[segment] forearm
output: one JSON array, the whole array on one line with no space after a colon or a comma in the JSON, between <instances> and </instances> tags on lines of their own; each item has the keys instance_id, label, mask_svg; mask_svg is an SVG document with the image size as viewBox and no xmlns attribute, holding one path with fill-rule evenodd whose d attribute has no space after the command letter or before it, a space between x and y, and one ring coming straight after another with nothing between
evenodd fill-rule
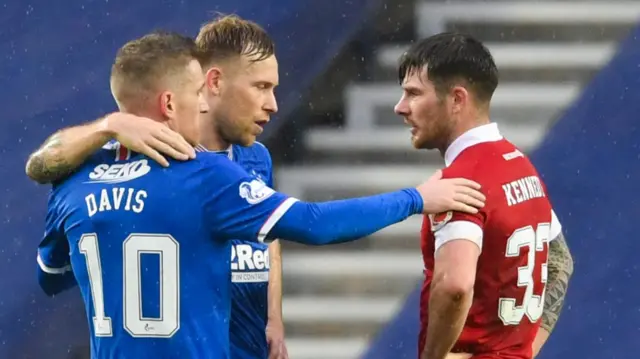
<instances>
[{"instance_id":1,"label":"forearm","mask_svg":"<svg viewBox=\"0 0 640 359\"><path fill-rule=\"evenodd\" d=\"M276 240L269 244L269 258L270 264L268 290L268 321L277 321L282 322L282 271L281 248L280 242Z\"/></svg>"},{"instance_id":2,"label":"forearm","mask_svg":"<svg viewBox=\"0 0 640 359\"><path fill-rule=\"evenodd\" d=\"M424 350L421 354L421 359L444 359L448 354L454 345L463 329L472 301L473 292L461 293L455 293L448 290L437 282L432 283L431 295L429 301L429 316L427 336Z\"/></svg>"},{"instance_id":3,"label":"forearm","mask_svg":"<svg viewBox=\"0 0 640 359\"><path fill-rule=\"evenodd\" d=\"M542 317L541 327L551 333L557 322L562 309L567 291L570 278L573 272L573 260L565 239L562 233L555 240L551 241L549 246L548 275L546 286L544 309Z\"/></svg>"},{"instance_id":4,"label":"forearm","mask_svg":"<svg viewBox=\"0 0 640 359\"><path fill-rule=\"evenodd\" d=\"M414 189L408 189L374 196L318 203L296 202L275 225L268 235L273 238L279 238L311 245L323 245L339 243L355 240L373 233L392 224L402 221L411 215L421 213L423 204L420 194Z\"/></svg>"},{"instance_id":5,"label":"forearm","mask_svg":"<svg viewBox=\"0 0 640 359\"><path fill-rule=\"evenodd\" d=\"M85 125L77 126L64 129L57 132L47 139L41 147L35 152L30 155L26 165L26 174L33 180L41 184L50 183L62 179L70 174L77 168L92 154L98 150L107 142L111 139L111 135L107 129L106 123L101 119Z\"/></svg>"},{"instance_id":6,"label":"forearm","mask_svg":"<svg viewBox=\"0 0 640 359\"><path fill-rule=\"evenodd\" d=\"M573 272L573 260L565 239L562 233L549 243L548 275L547 280L543 314L541 320L541 327L534 343L534 355L538 352L554 328L559 318L565 299L570 278Z\"/></svg>"}]
</instances>

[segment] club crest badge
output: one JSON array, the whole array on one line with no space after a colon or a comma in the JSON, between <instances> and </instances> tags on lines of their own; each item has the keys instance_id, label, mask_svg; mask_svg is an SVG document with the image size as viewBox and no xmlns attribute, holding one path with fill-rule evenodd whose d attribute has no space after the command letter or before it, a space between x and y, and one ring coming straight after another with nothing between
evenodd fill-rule
<instances>
[{"instance_id":1,"label":"club crest badge","mask_svg":"<svg viewBox=\"0 0 640 359\"><path fill-rule=\"evenodd\" d=\"M453 215L452 211L447 211L449 212L445 212L436 214L430 214L429 217L431 224L431 228L432 232L435 232L442 228L445 225L451 220Z\"/></svg>"}]
</instances>

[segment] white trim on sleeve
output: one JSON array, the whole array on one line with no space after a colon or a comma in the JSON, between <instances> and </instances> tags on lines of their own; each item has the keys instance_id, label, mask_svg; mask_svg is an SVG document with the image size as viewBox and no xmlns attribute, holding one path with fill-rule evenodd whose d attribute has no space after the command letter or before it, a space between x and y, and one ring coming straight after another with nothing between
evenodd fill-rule
<instances>
[{"instance_id":1,"label":"white trim on sleeve","mask_svg":"<svg viewBox=\"0 0 640 359\"><path fill-rule=\"evenodd\" d=\"M562 230L562 226L557 216L553 210L552 211L551 213L552 217L550 227L550 231L549 235L550 237L550 241L552 241L555 239L561 234Z\"/></svg>"},{"instance_id":2,"label":"white trim on sleeve","mask_svg":"<svg viewBox=\"0 0 640 359\"><path fill-rule=\"evenodd\" d=\"M62 267L56 268L58 267L51 267L46 265L42 259L39 253L38 252L37 258L37 262L41 270L46 273L51 274L64 274L67 272L71 271L71 267L70 265L66 265Z\"/></svg>"},{"instance_id":3,"label":"white trim on sleeve","mask_svg":"<svg viewBox=\"0 0 640 359\"><path fill-rule=\"evenodd\" d=\"M264 242L265 238L275 225L298 200L299 199L293 198L288 198L280 204L273 212L260 229L257 238L260 243Z\"/></svg>"},{"instance_id":4,"label":"white trim on sleeve","mask_svg":"<svg viewBox=\"0 0 640 359\"><path fill-rule=\"evenodd\" d=\"M435 253L443 245L448 242L453 240L462 239L468 240L476 244L482 251L483 239L483 229L477 224L470 221L454 221L446 224L435 232Z\"/></svg>"}]
</instances>

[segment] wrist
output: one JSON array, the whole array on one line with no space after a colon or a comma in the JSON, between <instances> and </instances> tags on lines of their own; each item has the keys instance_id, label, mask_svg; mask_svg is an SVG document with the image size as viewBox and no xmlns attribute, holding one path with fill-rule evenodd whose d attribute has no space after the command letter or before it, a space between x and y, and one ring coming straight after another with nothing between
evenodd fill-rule
<instances>
[{"instance_id":1,"label":"wrist","mask_svg":"<svg viewBox=\"0 0 640 359\"><path fill-rule=\"evenodd\" d=\"M282 317L278 316L268 316L268 319L267 324L269 325L273 325L284 326L283 322Z\"/></svg>"},{"instance_id":2,"label":"wrist","mask_svg":"<svg viewBox=\"0 0 640 359\"><path fill-rule=\"evenodd\" d=\"M105 140L105 143L111 140L116 138L117 134L114 124L114 116L117 116L119 114L116 112L114 113L108 114L94 122L95 131L99 136Z\"/></svg>"},{"instance_id":3,"label":"wrist","mask_svg":"<svg viewBox=\"0 0 640 359\"><path fill-rule=\"evenodd\" d=\"M404 192L408 193L411 198L412 201L411 210L412 215L416 214L420 214L423 213L424 206L424 202L421 194L417 188L409 188L404 190L406 191Z\"/></svg>"}]
</instances>

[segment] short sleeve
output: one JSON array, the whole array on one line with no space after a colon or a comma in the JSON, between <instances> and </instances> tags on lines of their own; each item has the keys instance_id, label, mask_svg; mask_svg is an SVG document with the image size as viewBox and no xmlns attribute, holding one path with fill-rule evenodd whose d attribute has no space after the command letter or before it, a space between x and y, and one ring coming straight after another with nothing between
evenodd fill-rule
<instances>
[{"instance_id":1,"label":"short sleeve","mask_svg":"<svg viewBox=\"0 0 640 359\"><path fill-rule=\"evenodd\" d=\"M277 192L260 179L250 175L237 164L220 155L218 158L209 157L202 174L205 178L201 181L207 185L202 188L204 195L203 209L205 217L204 221L215 239L226 240L238 238L261 242L270 238L269 234L275 225L297 200Z\"/></svg>"},{"instance_id":2,"label":"short sleeve","mask_svg":"<svg viewBox=\"0 0 640 359\"><path fill-rule=\"evenodd\" d=\"M451 211L434 215L429 215L431 226L435 239L435 251L437 251L441 246L450 241L458 239L466 239L476 244L481 250L483 243L483 234L485 219L485 215L481 212L474 214L469 214L460 212Z\"/></svg>"},{"instance_id":3,"label":"short sleeve","mask_svg":"<svg viewBox=\"0 0 640 359\"><path fill-rule=\"evenodd\" d=\"M60 208L58 206L55 192L52 192L49 197L49 201L48 206L45 224L45 229L43 238L38 247L37 260L39 266L42 271L49 274L62 274L71 271L70 260L70 251L68 242L64 234L62 219L59 213Z\"/></svg>"},{"instance_id":4,"label":"short sleeve","mask_svg":"<svg viewBox=\"0 0 640 359\"><path fill-rule=\"evenodd\" d=\"M430 220L435 239L435 251L437 251L441 246L450 241L460 239L465 239L477 244L480 249L482 249L483 241L483 234L486 217L486 213L482 210L475 214L471 214L455 211L451 211L434 215L429 215ZM471 175L461 171L461 167L449 167L443 171L443 178L454 178L459 177L473 179Z\"/></svg>"},{"instance_id":5,"label":"short sleeve","mask_svg":"<svg viewBox=\"0 0 640 359\"><path fill-rule=\"evenodd\" d=\"M549 236L551 241L559 237L562 231L562 227L560 222L554 210L552 210L551 214L551 218L550 231Z\"/></svg>"}]
</instances>

